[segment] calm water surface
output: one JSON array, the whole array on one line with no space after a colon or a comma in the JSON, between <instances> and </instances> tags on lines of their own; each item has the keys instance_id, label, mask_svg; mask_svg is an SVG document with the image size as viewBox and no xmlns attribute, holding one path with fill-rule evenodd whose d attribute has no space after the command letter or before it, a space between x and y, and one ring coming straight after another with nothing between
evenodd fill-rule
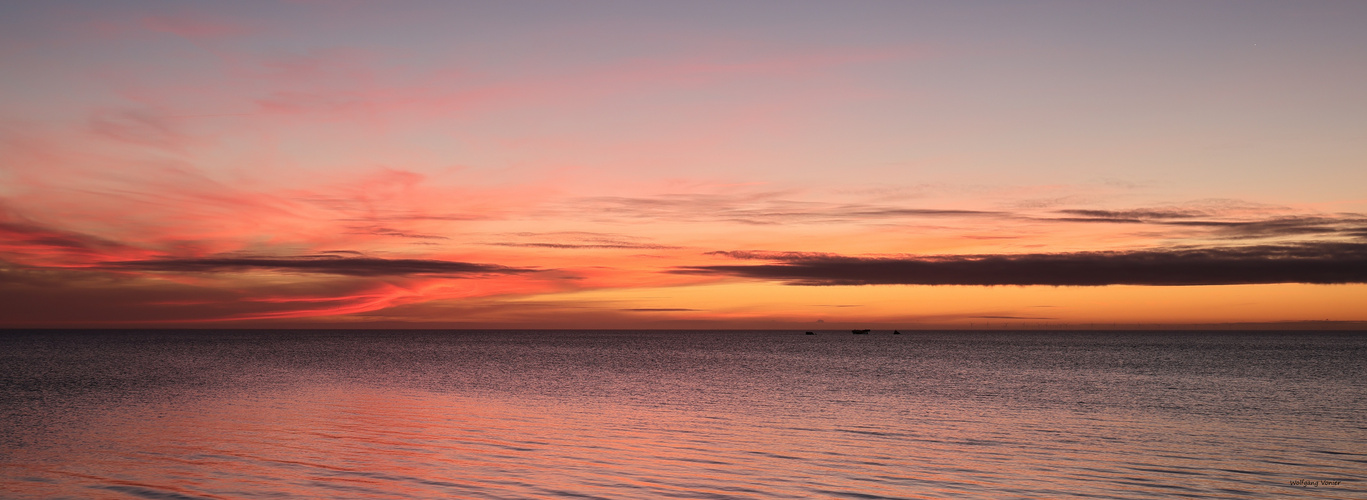
<instances>
[{"instance_id":1,"label":"calm water surface","mask_svg":"<svg viewBox=\"0 0 1367 500\"><path fill-rule=\"evenodd\" d=\"M15 332L0 332L0 498L631 498L1367 498L1367 335L1347 333L1047 333L1031 332L875 334L776 332L515 332L243 331Z\"/></svg>"}]
</instances>

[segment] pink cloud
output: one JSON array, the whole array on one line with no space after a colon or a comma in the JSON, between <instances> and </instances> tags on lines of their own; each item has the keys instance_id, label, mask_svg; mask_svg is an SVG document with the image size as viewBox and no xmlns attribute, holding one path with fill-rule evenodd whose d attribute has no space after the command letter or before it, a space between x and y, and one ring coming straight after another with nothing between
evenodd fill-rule
<instances>
[{"instance_id":1,"label":"pink cloud","mask_svg":"<svg viewBox=\"0 0 1367 500\"><path fill-rule=\"evenodd\" d=\"M150 255L148 251L92 235L58 229L20 221L0 220L0 257L11 261L34 265L61 267L73 266L78 267L107 260L134 258Z\"/></svg>"},{"instance_id":2,"label":"pink cloud","mask_svg":"<svg viewBox=\"0 0 1367 500\"><path fill-rule=\"evenodd\" d=\"M188 144L189 138L165 113L158 113L143 109L126 109L122 110L103 110L92 113L89 122L90 130L99 137L120 142L177 152L183 151Z\"/></svg>"}]
</instances>

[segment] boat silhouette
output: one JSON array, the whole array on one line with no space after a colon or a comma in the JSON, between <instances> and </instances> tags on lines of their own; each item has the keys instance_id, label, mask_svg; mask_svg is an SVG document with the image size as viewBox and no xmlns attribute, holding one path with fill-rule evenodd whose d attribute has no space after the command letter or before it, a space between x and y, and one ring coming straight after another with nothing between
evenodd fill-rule
<instances>
[{"instance_id":1,"label":"boat silhouette","mask_svg":"<svg viewBox=\"0 0 1367 500\"><path fill-rule=\"evenodd\" d=\"M869 334L871 330L867 329L863 329L865 330L852 330L853 335L854 334Z\"/></svg>"}]
</instances>

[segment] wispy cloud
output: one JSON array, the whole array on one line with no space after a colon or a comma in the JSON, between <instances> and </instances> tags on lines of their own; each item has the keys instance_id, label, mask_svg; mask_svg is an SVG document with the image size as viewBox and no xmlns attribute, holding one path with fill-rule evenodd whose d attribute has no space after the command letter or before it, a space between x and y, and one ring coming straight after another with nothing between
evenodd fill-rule
<instances>
[{"instance_id":1,"label":"wispy cloud","mask_svg":"<svg viewBox=\"0 0 1367 500\"><path fill-rule=\"evenodd\" d=\"M98 250L103 250L122 247L120 243L89 235L75 232L55 229L33 224L5 222L0 222L0 232L8 248L22 247L35 248L47 248L94 253Z\"/></svg>"},{"instance_id":2,"label":"wispy cloud","mask_svg":"<svg viewBox=\"0 0 1367 500\"><path fill-rule=\"evenodd\" d=\"M1244 217L1224 217L1217 211L1189 209L1082 210L1075 209L1056 212L1073 216L1048 219L1063 222L1144 224L1175 227L1204 228L1209 230L1207 237L1218 239L1251 239L1296 236L1335 236L1359 238L1367 231L1367 215L1348 213L1328 215L1285 215L1250 218Z\"/></svg>"},{"instance_id":3,"label":"wispy cloud","mask_svg":"<svg viewBox=\"0 0 1367 500\"><path fill-rule=\"evenodd\" d=\"M1059 210L1058 213L1072 215L1077 218L1068 220L1089 221L1130 221L1141 222L1147 220L1187 219L1198 217L1209 216L1210 212L1201 210L1181 209L1142 209L1120 210L1095 210L1077 209Z\"/></svg>"},{"instance_id":4,"label":"wispy cloud","mask_svg":"<svg viewBox=\"0 0 1367 500\"><path fill-rule=\"evenodd\" d=\"M525 232L502 235L518 241L503 241L483 243L491 246L563 249L573 250L580 249L621 249L654 250L677 249L682 247L647 242L642 238L610 233L584 232L567 231L542 233Z\"/></svg>"},{"instance_id":5,"label":"wispy cloud","mask_svg":"<svg viewBox=\"0 0 1367 500\"><path fill-rule=\"evenodd\" d=\"M681 247L651 244L617 243L589 244L561 243L533 242L522 243L516 242L494 242L487 245L511 247L527 247L561 249L676 249Z\"/></svg>"},{"instance_id":6,"label":"wispy cloud","mask_svg":"<svg viewBox=\"0 0 1367 500\"><path fill-rule=\"evenodd\" d=\"M169 258L105 263L102 267L113 270L128 270L166 272L220 273L258 270L374 277L379 276L436 275L445 276L458 276L535 273L539 269L517 268L498 265L428 259L388 259L369 257L346 257L330 253L328 254L282 257Z\"/></svg>"},{"instance_id":7,"label":"wispy cloud","mask_svg":"<svg viewBox=\"0 0 1367 500\"><path fill-rule=\"evenodd\" d=\"M172 119L161 113L145 109L123 109L121 110L101 110L91 114L88 125L91 132L103 138L126 143L173 151L181 151L189 141L188 135L178 128Z\"/></svg>"},{"instance_id":8,"label":"wispy cloud","mask_svg":"<svg viewBox=\"0 0 1367 500\"><path fill-rule=\"evenodd\" d=\"M164 324L169 323L191 324L205 322L300 318L349 314L380 309L424 298L428 279L377 279L367 276L320 276L315 279L273 280L208 279L159 279L140 273L124 273L93 269L51 268L21 266L0 261L0 313L9 324L72 325Z\"/></svg>"},{"instance_id":9,"label":"wispy cloud","mask_svg":"<svg viewBox=\"0 0 1367 500\"><path fill-rule=\"evenodd\" d=\"M450 239L449 237L438 235L415 233L407 232L387 227L356 227L349 234L364 234L382 236L388 236L415 239L444 240Z\"/></svg>"},{"instance_id":10,"label":"wispy cloud","mask_svg":"<svg viewBox=\"0 0 1367 500\"><path fill-rule=\"evenodd\" d=\"M1320 243L1214 248L1179 248L1109 252L1084 252L1041 254L895 257L855 257L826 254L754 252L714 252L731 258L767 260L770 264L685 266L675 269L673 273L727 276L779 282L791 285L866 285L889 284L928 285L1031 285L1078 286L1131 285L1167 286L1290 283L1334 284L1367 283L1367 243Z\"/></svg>"},{"instance_id":11,"label":"wispy cloud","mask_svg":"<svg viewBox=\"0 0 1367 500\"><path fill-rule=\"evenodd\" d=\"M994 217L1011 215L1005 213L989 211L909 207L892 205L822 202L800 200L797 193L778 191L732 194L687 193L662 195L647 197L594 197L572 201L567 211L580 212L587 216L599 219L642 219L696 222L727 222L757 225L767 225L791 223L847 223L865 221L916 218L972 217Z\"/></svg>"},{"instance_id":12,"label":"wispy cloud","mask_svg":"<svg viewBox=\"0 0 1367 500\"><path fill-rule=\"evenodd\" d=\"M27 222L0 221L0 257L30 264L63 266L80 265L111 259L137 257L147 254L145 250L116 241L80 232L65 230Z\"/></svg>"}]
</instances>

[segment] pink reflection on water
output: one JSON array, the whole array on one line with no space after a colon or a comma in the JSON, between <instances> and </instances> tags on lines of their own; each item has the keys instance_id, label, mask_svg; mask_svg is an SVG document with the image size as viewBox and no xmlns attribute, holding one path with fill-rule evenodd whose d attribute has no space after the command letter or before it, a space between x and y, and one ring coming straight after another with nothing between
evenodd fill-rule
<instances>
[{"instance_id":1,"label":"pink reflection on water","mask_svg":"<svg viewBox=\"0 0 1367 500\"><path fill-rule=\"evenodd\" d=\"M941 498L953 496L1046 498L1050 491L1152 498L1189 488L1217 498L1287 494L1285 475L1273 464L1255 459L1278 456L1277 443L1251 443L1245 458L1211 451L1238 430L1226 424L1113 419L1105 422L1081 415L1052 412L985 412L974 406L914 407L893 398L812 413L807 407L782 410L733 407L722 411L598 398L571 399L473 395L368 386L349 382L317 382L294 387L188 398L183 401L109 407L80 426L57 430L40 446L12 450L5 462L6 498L96 497L191 498L294 497L401 498L555 498L577 495L611 498L692 497L850 497ZM1306 498L1343 498L1351 489L1296 491ZM1338 465L1325 461L1321 470L1333 471ZM1190 475L1185 485L1170 478Z\"/></svg>"}]
</instances>

